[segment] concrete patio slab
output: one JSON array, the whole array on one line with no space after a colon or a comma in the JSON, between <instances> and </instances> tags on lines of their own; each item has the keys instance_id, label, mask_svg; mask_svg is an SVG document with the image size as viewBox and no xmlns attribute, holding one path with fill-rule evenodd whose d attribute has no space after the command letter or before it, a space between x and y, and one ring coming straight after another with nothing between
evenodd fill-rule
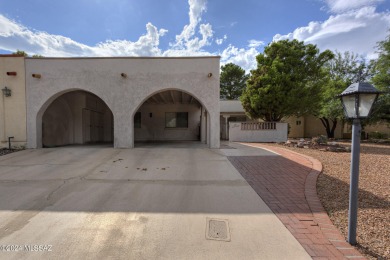
<instances>
[{"instance_id":1,"label":"concrete patio slab","mask_svg":"<svg viewBox=\"0 0 390 260\"><path fill-rule=\"evenodd\" d=\"M231 164L222 150L198 148L143 147L129 150L95 146L91 147L69 147L22 151L0 157L0 245L51 245L51 251L34 252L23 250L9 252L0 251L1 259L40 259L45 258L68 259L223 259L310 259L309 255L294 237ZM207 240L207 219L219 219L228 221L230 241ZM270 154L267 150L259 153ZM243 154L255 152L247 150Z\"/></svg>"},{"instance_id":2,"label":"concrete patio slab","mask_svg":"<svg viewBox=\"0 0 390 260\"><path fill-rule=\"evenodd\" d=\"M228 142L224 141L222 142L221 143L221 149L217 150L213 150L215 151L222 155L227 156L271 156L280 155L274 151L265 148L261 149L257 148L259 147L252 146L248 144L243 144L235 142ZM228 147L228 149L224 149L224 147Z\"/></svg>"}]
</instances>

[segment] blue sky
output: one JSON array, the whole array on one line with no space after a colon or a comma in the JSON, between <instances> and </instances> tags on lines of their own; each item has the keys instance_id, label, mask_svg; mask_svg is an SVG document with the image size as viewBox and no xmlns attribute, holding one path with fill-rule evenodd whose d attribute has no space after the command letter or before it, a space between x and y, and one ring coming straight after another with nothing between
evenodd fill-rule
<instances>
[{"instance_id":1,"label":"blue sky","mask_svg":"<svg viewBox=\"0 0 390 260\"><path fill-rule=\"evenodd\" d=\"M59 57L78 56L182 56L221 55L221 63L233 62L248 70L256 66L255 56L269 43L282 39L296 39L315 44L322 50L328 49L342 51L351 51L369 58L376 58L375 47L377 42L384 39L389 34L390 24L390 4L388 0L246 0L239 1L233 0L141 0L80 0L76 1L40 0L0 0L0 53L10 53L17 49L24 50L30 54Z\"/></svg>"}]
</instances>

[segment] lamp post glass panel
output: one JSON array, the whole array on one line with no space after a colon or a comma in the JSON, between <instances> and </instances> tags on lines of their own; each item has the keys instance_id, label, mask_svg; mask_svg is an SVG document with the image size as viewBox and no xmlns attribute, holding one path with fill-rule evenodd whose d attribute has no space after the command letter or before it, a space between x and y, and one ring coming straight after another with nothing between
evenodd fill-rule
<instances>
[{"instance_id":1,"label":"lamp post glass panel","mask_svg":"<svg viewBox=\"0 0 390 260\"><path fill-rule=\"evenodd\" d=\"M370 84L361 82L362 83L355 83L351 85L340 95L344 110L345 116L350 119L353 119L352 132L352 145L351 162L350 183L349 204L348 227L348 242L354 246L356 243L357 209L358 209L358 190L359 170L360 148L360 144L361 126L360 119L368 117L370 114L372 106L376 100L380 92Z\"/></svg>"}]
</instances>

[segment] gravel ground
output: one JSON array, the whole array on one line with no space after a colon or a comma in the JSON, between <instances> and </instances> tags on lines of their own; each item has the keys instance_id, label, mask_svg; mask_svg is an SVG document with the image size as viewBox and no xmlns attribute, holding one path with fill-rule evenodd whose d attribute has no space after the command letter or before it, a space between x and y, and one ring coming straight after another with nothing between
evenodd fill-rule
<instances>
[{"instance_id":1,"label":"gravel ground","mask_svg":"<svg viewBox=\"0 0 390 260\"><path fill-rule=\"evenodd\" d=\"M361 146L360 169L359 186L359 204L357 234L358 250L370 259L390 259L390 149L390 145L386 145L362 143ZM283 146L286 148L307 155L311 156L321 161L323 165L323 174L320 175L317 184L317 191L323 205L333 222L340 230L345 237L347 237L348 221L349 186L350 174L350 153L341 153L329 152L311 149L296 148ZM350 146L349 142L341 144ZM276 146L281 146L276 144L270 144Z\"/></svg>"},{"instance_id":2,"label":"gravel ground","mask_svg":"<svg viewBox=\"0 0 390 260\"><path fill-rule=\"evenodd\" d=\"M15 152L20 151L20 149L12 149L10 150L6 148L0 148L0 156Z\"/></svg>"}]
</instances>

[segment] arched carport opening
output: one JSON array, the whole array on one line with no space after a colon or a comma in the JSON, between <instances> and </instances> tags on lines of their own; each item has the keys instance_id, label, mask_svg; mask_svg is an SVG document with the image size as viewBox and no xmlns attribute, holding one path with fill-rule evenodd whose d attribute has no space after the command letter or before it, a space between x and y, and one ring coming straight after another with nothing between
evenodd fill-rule
<instances>
[{"instance_id":1,"label":"arched carport opening","mask_svg":"<svg viewBox=\"0 0 390 260\"><path fill-rule=\"evenodd\" d=\"M48 101L51 104L46 104L47 108L38 115L37 122L43 122L36 127L42 127L38 133L41 133L41 143L42 147L55 147L76 144L93 144L100 143L113 144L113 113L103 100L97 96L89 92L81 90L73 90L60 95L52 100Z\"/></svg>"},{"instance_id":2,"label":"arched carport opening","mask_svg":"<svg viewBox=\"0 0 390 260\"><path fill-rule=\"evenodd\" d=\"M210 117L206 109L199 100L190 93L177 89L170 89L166 90L162 90L147 97L137 109L133 115L134 125L134 135L135 147L142 145L146 142L151 143L183 143L187 142L202 144L209 144L210 136L209 121Z\"/></svg>"}]
</instances>

